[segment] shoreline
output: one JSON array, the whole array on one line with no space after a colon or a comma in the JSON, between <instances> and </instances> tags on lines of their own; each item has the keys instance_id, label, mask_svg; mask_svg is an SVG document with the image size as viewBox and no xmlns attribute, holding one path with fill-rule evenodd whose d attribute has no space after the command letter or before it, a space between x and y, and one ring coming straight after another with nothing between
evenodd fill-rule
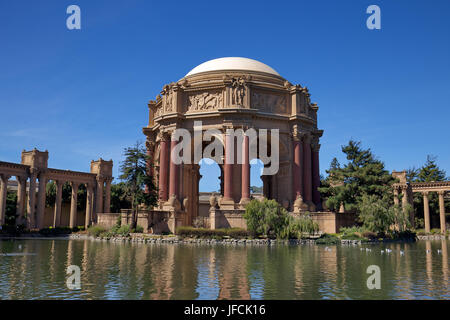
<instances>
[{"instance_id":1,"label":"shoreline","mask_svg":"<svg viewBox=\"0 0 450 320\"><path fill-rule=\"evenodd\" d=\"M0 241L3 240L86 240L107 242L116 243L127 243L164 244L192 244L215 245L219 244L226 245L305 245L337 245L356 246L365 244L398 243L408 243L417 241L432 240L450 240L450 236L438 235L419 235L415 240L397 239L393 239L371 240L367 241L363 240L353 240L341 239L339 244L317 244L315 239L291 239L287 240L275 239L239 239L233 238L221 239L199 238L181 238L178 236L168 236L144 234L131 234L127 237L119 236L108 238L96 237L85 234L71 234L55 236L48 236L36 234L32 235L22 235L16 236L0 235Z\"/></svg>"}]
</instances>

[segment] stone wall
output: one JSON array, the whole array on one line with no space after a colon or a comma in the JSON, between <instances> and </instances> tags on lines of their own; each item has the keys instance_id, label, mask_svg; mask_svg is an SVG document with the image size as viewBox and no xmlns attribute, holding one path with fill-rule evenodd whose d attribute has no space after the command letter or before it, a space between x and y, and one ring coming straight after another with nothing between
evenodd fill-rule
<instances>
[{"instance_id":1,"label":"stone wall","mask_svg":"<svg viewBox=\"0 0 450 320\"><path fill-rule=\"evenodd\" d=\"M355 215L350 213L345 213L323 212L317 212L315 213L311 213L310 215L313 220L319 224L319 230L325 233L338 233L342 227L349 227L355 224Z\"/></svg>"},{"instance_id":2,"label":"stone wall","mask_svg":"<svg viewBox=\"0 0 450 320\"><path fill-rule=\"evenodd\" d=\"M114 226L115 225L120 214L118 213L98 213L98 219L97 224L106 228L110 228Z\"/></svg>"},{"instance_id":3,"label":"stone wall","mask_svg":"<svg viewBox=\"0 0 450 320\"><path fill-rule=\"evenodd\" d=\"M215 209L210 211L210 229L229 228L236 228L247 229L246 221L243 216L246 210L225 210Z\"/></svg>"}]
</instances>

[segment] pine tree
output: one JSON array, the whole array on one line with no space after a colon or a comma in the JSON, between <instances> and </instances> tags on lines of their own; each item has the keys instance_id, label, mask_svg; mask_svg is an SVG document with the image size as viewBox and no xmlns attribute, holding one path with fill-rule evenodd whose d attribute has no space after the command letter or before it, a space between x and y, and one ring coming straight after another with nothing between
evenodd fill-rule
<instances>
[{"instance_id":1,"label":"pine tree","mask_svg":"<svg viewBox=\"0 0 450 320\"><path fill-rule=\"evenodd\" d=\"M328 198L326 204L328 208L337 211L342 203L347 211L355 211L360 203L363 195L373 195L380 199L386 198L386 194L392 194L391 185L394 181L391 175L384 167L384 163L379 160L377 160L370 149L363 149L360 142L350 140L347 146L342 146L342 151L346 156L348 163L341 167L337 159L333 159L330 168L327 172L329 176L326 183L319 190L323 196Z\"/></svg>"},{"instance_id":2,"label":"pine tree","mask_svg":"<svg viewBox=\"0 0 450 320\"><path fill-rule=\"evenodd\" d=\"M147 169L147 158L146 151L141 142L137 141L134 147L129 147L124 149L125 160L121 164L120 168L121 174L119 177L124 183L126 192L130 199L132 210L132 218L131 229L135 229L137 222L137 213L139 204L144 204L149 207L157 204L157 196L156 189L154 185L152 177L148 175ZM145 186L148 186L148 192L145 192Z\"/></svg>"}]
</instances>

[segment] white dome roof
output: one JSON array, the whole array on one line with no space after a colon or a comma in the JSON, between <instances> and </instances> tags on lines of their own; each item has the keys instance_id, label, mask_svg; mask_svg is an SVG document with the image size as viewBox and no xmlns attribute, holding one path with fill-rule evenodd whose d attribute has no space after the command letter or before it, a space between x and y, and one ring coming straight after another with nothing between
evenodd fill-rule
<instances>
[{"instance_id":1,"label":"white dome roof","mask_svg":"<svg viewBox=\"0 0 450 320\"><path fill-rule=\"evenodd\" d=\"M210 60L199 65L190 71L186 76L190 76L199 73L211 71L228 70L242 70L262 72L280 76L276 71L267 65L256 60L246 58L238 57L226 57Z\"/></svg>"}]
</instances>

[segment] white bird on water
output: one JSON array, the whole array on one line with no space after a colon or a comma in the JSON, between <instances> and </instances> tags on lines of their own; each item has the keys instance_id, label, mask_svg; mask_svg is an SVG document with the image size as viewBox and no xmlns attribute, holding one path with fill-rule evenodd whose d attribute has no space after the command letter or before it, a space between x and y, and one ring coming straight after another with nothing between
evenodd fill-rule
<instances>
[{"instance_id":1,"label":"white bird on water","mask_svg":"<svg viewBox=\"0 0 450 320\"><path fill-rule=\"evenodd\" d=\"M439 254L443 251L441 249L437 249L437 253Z\"/></svg>"},{"instance_id":2,"label":"white bird on water","mask_svg":"<svg viewBox=\"0 0 450 320\"><path fill-rule=\"evenodd\" d=\"M400 255L404 255L404 251L402 250L400 250Z\"/></svg>"},{"instance_id":3,"label":"white bird on water","mask_svg":"<svg viewBox=\"0 0 450 320\"><path fill-rule=\"evenodd\" d=\"M371 250L372 249L366 248L366 252L370 252Z\"/></svg>"},{"instance_id":4,"label":"white bird on water","mask_svg":"<svg viewBox=\"0 0 450 320\"><path fill-rule=\"evenodd\" d=\"M386 253L389 253L393 251L390 249L386 249Z\"/></svg>"},{"instance_id":5,"label":"white bird on water","mask_svg":"<svg viewBox=\"0 0 450 320\"><path fill-rule=\"evenodd\" d=\"M384 252L384 250L381 250L381 254L385 253Z\"/></svg>"}]
</instances>

